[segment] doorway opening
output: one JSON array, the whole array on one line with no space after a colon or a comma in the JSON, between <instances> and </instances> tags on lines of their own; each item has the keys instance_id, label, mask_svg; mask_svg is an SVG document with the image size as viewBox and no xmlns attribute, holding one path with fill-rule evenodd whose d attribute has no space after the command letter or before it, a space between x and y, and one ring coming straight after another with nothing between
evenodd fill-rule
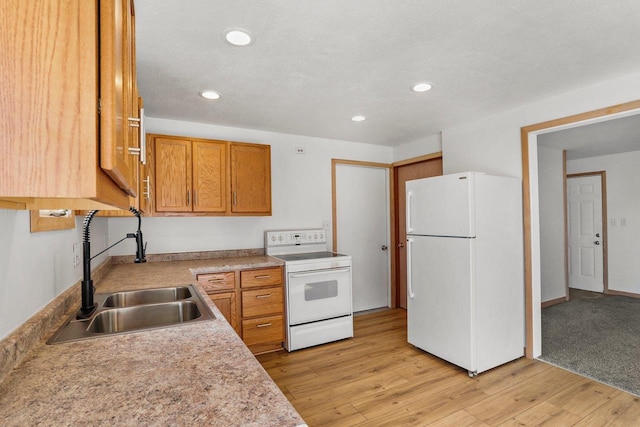
<instances>
[{"instance_id":1,"label":"doorway opening","mask_svg":"<svg viewBox=\"0 0 640 427\"><path fill-rule=\"evenodd\" d=\"M638 114L640 110L640 100L537 124L521 128L521 136L523 179L524 232L525 254L525 317L526 325L525 336L526 340L525 353L526 357L531 358L539 357L541 353L541 283L540 260L540 218L538 186L538 135L551 132Z\"/></svg>"}]
</instances>

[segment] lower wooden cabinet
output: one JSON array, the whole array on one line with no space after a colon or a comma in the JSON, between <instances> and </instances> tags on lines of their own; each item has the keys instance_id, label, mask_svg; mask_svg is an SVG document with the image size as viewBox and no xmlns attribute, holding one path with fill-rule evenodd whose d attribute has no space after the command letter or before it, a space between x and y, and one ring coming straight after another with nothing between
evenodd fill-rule
<instances>
[{"instance_id":1,"label":"lower wooden cabinet","mask_svg":"<svg viewBox=\"0 0 640 427\"><path fill-rule=\"evenodd\" d=\"M234 329L253 353L258 354L282 349L284 338L284 283L283 268L279 266L268 268L197 274L197 280L205 289L208 295Z\"/></svg>"},{"instance_id":2,"label":"lower wooden cabinet","mask_svg":"<svg viewBox=\"0 0 640 427\"><path fill-rule=\"evenodd\" d=\"M209 297L234 329L237 332L239 332L237 317L237 309L236 292L223 292L221 293L212 293L208 294Z\"/></svg>"}]
</instances>

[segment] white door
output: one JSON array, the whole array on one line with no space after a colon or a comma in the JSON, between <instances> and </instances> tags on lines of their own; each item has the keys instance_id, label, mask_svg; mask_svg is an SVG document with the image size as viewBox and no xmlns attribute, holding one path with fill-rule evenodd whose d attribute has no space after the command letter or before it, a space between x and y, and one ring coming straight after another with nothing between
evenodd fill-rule
<instances>
[{"instance_id":1,"label":"white door","mask_svg":"<svg viewBox=\"0 0 640 427\"><path fill-rule=\"evenodd\" d=\"M597 292L604 292L603 268L602 209L602 188L600 175L572 177L567 178L567 198L568 210L567 221L569 252L569 286L573 288Z\"/></svg>"},{"instance_id":2,"label":"white door","mask_svg":"<svg viewBox=\"0 0 640 427\"><path fill-rule=\"evenodd\" d=\"M353 311L360 311L389 306L389 261L389 222L388 169L347 164L336 164L336 207L337 251L352 256L353 300Z\"/></svg>"}]
</instances>

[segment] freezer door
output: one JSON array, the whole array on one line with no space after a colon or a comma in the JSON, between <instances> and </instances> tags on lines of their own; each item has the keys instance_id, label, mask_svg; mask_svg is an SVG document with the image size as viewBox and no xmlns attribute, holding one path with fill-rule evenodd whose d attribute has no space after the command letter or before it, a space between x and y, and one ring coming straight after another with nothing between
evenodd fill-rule
<instances>
[{"instance_id":1,"label":"freezer door","mask_svg":"<svg viewBox=\"0 0 640 427\"><path fill-rule=\"evenodd\" d=\"M408 239L407 251L408 261L407 309L408 313L408 342L425 351L470 371L476 371L475 332L472 321L475 317L474 309L473 262L475 239L413 236Z\"/></svg>"},{"instance_id":2,"label":"freezer door","mask_svg":"<svg viewBox=\"0 0 640 427\"><path fill-rule=\"evenodd\" d=\"M475 179L475 173L463 173L413 180L406 183L407 199L407 234L470 237L475 236L475 222L470 212L474 211L473 183Z\"/></svg>"}]
</instances>

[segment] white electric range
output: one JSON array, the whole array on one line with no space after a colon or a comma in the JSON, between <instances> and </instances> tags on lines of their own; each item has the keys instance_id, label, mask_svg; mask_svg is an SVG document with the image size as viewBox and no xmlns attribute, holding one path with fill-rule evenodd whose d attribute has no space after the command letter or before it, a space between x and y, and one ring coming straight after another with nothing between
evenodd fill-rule
<instances>
[{"instance_id":1,"label":"white electric range","mask_svg":"<svg viewBox=\"0 0 640 427\"><path fill-rule=\"evenodd\" d=\"M352 287L352 256L335 253L328 250L326 231L322 229L304 229L302 230L278 230L265 232L265 254L281 259L285 262L286 336L285 347L288 352L353 336Z\"/></svg>"}]
</instances>

